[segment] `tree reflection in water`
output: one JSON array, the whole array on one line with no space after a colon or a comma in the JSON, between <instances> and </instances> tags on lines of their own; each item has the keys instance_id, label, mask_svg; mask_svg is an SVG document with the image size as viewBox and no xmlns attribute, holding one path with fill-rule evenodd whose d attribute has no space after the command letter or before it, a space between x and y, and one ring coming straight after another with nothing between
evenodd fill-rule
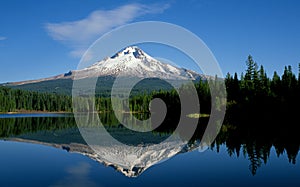
<instances>
[{"instance_id":1,"label":"tree reflection in water","mask_svg":"<svg viewBox=\"0 0 300 187\"><path fill-rule=\"evenodd\" d=\"M263 119L259 115L248 113L247 114L228 111L225 121L218 136L209 149L219 152L221 145L225 145L227 150L228 155L238 157L243 156L249 160L249 169L254 176L262 164L268 164L271 149L274 148L278 157L287 154L290 163L295 164L299 150L300 140L297 130L297 123L295 123L295 118L289 117L288 119L281 116L275 116L272 118ZM0 138L5 139L15 137L27 139L35 139L44 142L53 142L62 144L75 143L85 143L81 137L73 117L68 115L64 117L37 117L15 118L0 118ZM108 131L112 128L123 128L111 113L101 113L100 116ZM176 127L171 119L167 119L161 127L151 133L165 136L173 132ZM201 139L209 118L200 118L198 128L189 144L193 145ZM148 118L146 114L140 114L139 119ZM50 136L51 134L52 138L46 138ZM181 138L185 139L183 134ZM73 137L71 139L66 137Z\"/></svg>"}]
</instances>

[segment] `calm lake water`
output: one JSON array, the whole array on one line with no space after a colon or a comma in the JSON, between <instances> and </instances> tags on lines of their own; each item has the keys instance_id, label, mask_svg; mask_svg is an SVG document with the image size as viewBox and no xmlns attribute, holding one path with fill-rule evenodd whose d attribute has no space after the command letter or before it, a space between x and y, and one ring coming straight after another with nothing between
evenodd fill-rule
<instances>
[{"instance_id":1,"label":"calm lake water","mask_svg":"<svg viewBox=\"0 0 300 187\"><path fill-rule=\"evenodd\" d=\"M41 115L14 116L0 115L0 122L0 166L0 186L300 186L300 160L295 153L291 154L288 148L279 154L278 146L266 144L264 149L259 149L262 153L253 155L249 148L242 145L238 152L233 152L230 148L230 137L225 142L220 140L229 130L224 131L218 142L204 152L199 152L197 146L199 142L195 137L188 147L181 147L182 151L163 162L157 163L155 158L150 157L140 161L144 163L137 163L141 166L145 163L145 168L126 169L126 165L107 162L104 158L94 157L92 152L81 137L74 120L72 116ZM129 135L119 126L112 125L106 128L112 133ZM156 133L155 136L164 137L167 133ZM264 150L266 150L267 159L256 155L264 155ZM155 157L163 157L166 151ZM107 120L114 124L113 120ZM254 152L259 150L255 148Z\"/></svg>"}]
</instances>

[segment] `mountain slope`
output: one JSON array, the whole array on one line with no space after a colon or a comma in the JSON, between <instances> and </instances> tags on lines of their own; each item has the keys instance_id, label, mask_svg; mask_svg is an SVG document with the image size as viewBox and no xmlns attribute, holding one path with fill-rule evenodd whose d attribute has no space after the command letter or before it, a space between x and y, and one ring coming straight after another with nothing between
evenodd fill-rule
<instances>
[{"instance_id":1,"label":"mountain slope","mask_svg":"<svg viewBox=\"0 0 300 187\"><path fill-rule=\"evenodd\" d=\"M147 54L136 46L130 46L118 52L111 57L108 57L86 68L79 70L72 70L67 73L47 78L27 81L9 83L3 84L10 87L34 91L67 94L71 94L73 79L86 79L98 77L98 80L96 90L99 93L105 92L109 93L113 84L114 80L116 76L130 76L144 78L149 78L140 84L140 89L148 87L150 85L154 88L151 90L164 89L170 89L170 85L166 83L163 79L172 80L176 82L176 80L197 80L201 78L203 81L206 77L193 71L182 68L179 68L159 61Z\"/></svg>"},{"instance_id":2,"label":"mountain slope","mask_svg":"<svg viewBox=\"0 0 300 187\"><path fill-rule=\"evenodd\" d=\"M163 63L153 58L137 47L133 46L132 47L128 47L112 56L96 63L89 67L82 70L76 71L78 77L85 77L89 72L89 76L116 76L120 74L127 76L144 77L142 78L150 77L154 77L164 79L182 79L180 80L188 79L195 80L200 76L195 72L181 68L176 67L169 64Z\"/></svg>"}]
</instances>

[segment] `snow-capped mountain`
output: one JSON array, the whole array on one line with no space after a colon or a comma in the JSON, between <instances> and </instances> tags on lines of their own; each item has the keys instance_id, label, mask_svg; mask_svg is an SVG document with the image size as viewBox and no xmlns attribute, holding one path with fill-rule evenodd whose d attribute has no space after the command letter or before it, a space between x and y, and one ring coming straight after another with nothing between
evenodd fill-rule
<instances>
[{"instance_id":1,"label":"snow-capped mountain","mask_svg":"<svg viewBox=\"0 0 300 187\"><path fill-rule=\"evenodd\" d=\"M172 65L165 63L159 61L149 55L136 46L130 46L118 52L114 55L97 62L90 66L86 68L79 70L73 70L66 73L51 77L41 79L8 83L12 85L21 85L63 79L79 79L95 77L102 77L109 76L114 77L121 74L123 76L133 76L143 78L152 78L183 80L195 80L201 77L205 79L205 76L197 73L193 71L182 68L176 67Z\"/></svg>"},{"instance_id":2,"label":"snow-capped mountain","mask_svg":"<svg viewBox=\"0 0 300 187\"><path fill-rule=\"evenodd\" d=\"M163 89L169 90L171 86L158 79L171 81L175 84L181 85L181 79L184 83L187 80L198 80L201 78L203 81L211 77L209 76L203 75L196 72L164 63L152 57L136 46L129 46L110 57L107 57L83 69L76 70L72 70L66 73L47 78L16 82L10 82L1 85L21 89L42 92L63 94L72 95L73 80L83 80L87 78L98 78L97 82L98 86L96 87L97 93L108 93L108 90L111 90L114 81L117 76L133 77L137 77L140 79L149 78L146 82L142 83L141 87L148 87L151 83L151 87L147 91Z\"/></svg>"},{"instance_id":3,"label":"snow-capped mountain","mask_svg":"<svg viewBox=\"0 0 300 187\"><path fill-rule=\"evenodd\" d=\"M115 76L119 75L124 76L130 76L146 78L155 77L153 78L170 79L176 79L187 80L185 79L194 80L201 76L197 73L183 68L179 68L166 63L163 63L155 59L143 51L139 48L135 46L130 46L118 52L114 55L112 57L108 57L84 69L71 72L70 71L70 75L76 72L76 78L96 77L107 76Z\"/></svg>"}]
</instances>

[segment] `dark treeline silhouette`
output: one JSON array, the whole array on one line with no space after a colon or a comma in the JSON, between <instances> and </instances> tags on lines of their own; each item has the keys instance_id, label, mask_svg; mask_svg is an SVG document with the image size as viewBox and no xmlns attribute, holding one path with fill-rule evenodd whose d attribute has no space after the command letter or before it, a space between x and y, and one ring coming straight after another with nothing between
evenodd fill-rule
<instances>
[{"instance_id":1,"label":"dark treeline silhouette","mask_svg":"<svg viewBox=\"0 0 300 187\"><path fill-rule=\"evenodd\" d=\"M257 64L249 54L247 61L246 60L247 68L245 74L242 74L239 80L236 72L233 76L228 73L225 80L228 97L227 98L228 103L227 108L230 109L226 112L235 120L242 124L241 122L249 122L252 118L254 123L258 119L261 121L265 120L267 122L278 117L278 121L282 116L291 118L298 114L298 107L300 103L300 82L299 73L298 78L293 72L291 66L285 67L283 75L281 76L275 71L272 78L268 77L262 64L259 69Z\"/></svg>"},{"instance_id":2,"label":"dark treeline silhouette","mask_svg":"<svg viewBox=\"0 0 300 187\"><path fill-rule=\"evenodd\" d=\"M284 67L283 75L279 76L276 70L273 74L272 79L268 77L262 64L258 69L258 64L254 61L252 57L248 56L246 63L247 67L245 74L241 75L240 80L235 72L233 76L228 73L225 80L228 95L226 117L221 131L216 140L214 145L218 150L220 145L226 145L227 149L229 155L234 155L239 156L241 152L250 160L249 168L253 176L260 166L267 163L272 147L274 147L278 157L286 153L290 162L295 164L300 145L300 140L298 130L299 123L298 118L300 99L300 74L296 77L292 70L291 66Z\"/></svg>"}]
</instances>

